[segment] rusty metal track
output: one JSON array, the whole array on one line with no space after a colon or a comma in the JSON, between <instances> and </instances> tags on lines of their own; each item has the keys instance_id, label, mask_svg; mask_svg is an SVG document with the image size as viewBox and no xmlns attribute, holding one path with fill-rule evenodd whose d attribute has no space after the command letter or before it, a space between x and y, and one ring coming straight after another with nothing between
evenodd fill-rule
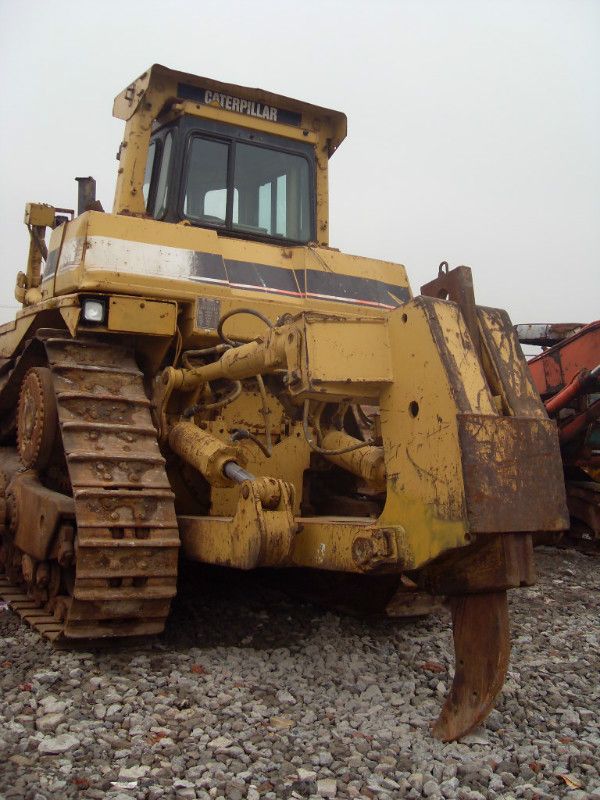
<instances>
[{"instance_id":1,"label":"rusty metal track","mask_svg":"<svg viewBox=\"0 0 600 800\"><path fill-rule=\"evenodd\" d=\"M51 641L56 641L62 634L64 625L44 609L39 608L27 595L26 591L20 587L12 585L4 575L0 575L0 597L26 622Z\"/></svg>"},{"instance_id":2,"label":"rusty metal track","mask_svg":"<svg viewBox=\"0 0 600 800\"><path fill-rule=\"evenodd\" d=\"M176 588L179 536L173 498L150 414L150 404L144 392L143 379L131 352L125 348L97 341L50 338L44 342L53 379L63 444L75 505L77 528L76 563L66 617L60 622L50 614L51 607L36 609L19 588L5 589L6 579L0 586L0 592L19 614L43 635L52 640L81 640L156 634L162 632Z\"/></svg>"},{"instance_id":3,"label":"rusty metal track","mask_svg":"<svg viewBox=\"0 0 600 800\"><path fill-rule=\"evenodd\" d=\"M0 575L0 599L6 602L11 610L38 633L50 641L55 648L69 650L82 648L86 650L110 647L111 651L145 646L145 636L137 635L116 638L87 639L70 639L63 636L64 624L46 609L38 607L28 595L24 588L11 584L4 575Z\"/></svg>"}]
</instances>

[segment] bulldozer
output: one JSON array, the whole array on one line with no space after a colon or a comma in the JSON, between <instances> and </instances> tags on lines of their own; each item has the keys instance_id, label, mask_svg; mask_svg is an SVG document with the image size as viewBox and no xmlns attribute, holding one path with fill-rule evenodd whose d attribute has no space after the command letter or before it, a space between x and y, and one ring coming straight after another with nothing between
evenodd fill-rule
<instances>
[{"instance_id":1,"label":"bulldozer","mask_svg":"<svg viewBox=\"0 0 600 800\"><path fill-rule=\"evenodd\" d=\"M31 625L55 643L156 635L162 631L176 590L179 559L243 570L273 568L319 573L333 586L338 576L350 577L345 590L360 597L360 585L448 598L452 614L456 674L432 733L445 741L459 738L485 720L504 682L510 648L507 590L535 582L532 539L536 532L562 530L568 523L557 433L533 384L507 312L476 305L470 268L441 266L435 278L414 297L402 264L344 254L329 245L328 162L347 134L345 114L258 89L229 84L153 65L115 98L113 114L125 122L112 213L104 212L92 178L79 178L78 211L37 203L27 203L24 220L31 237L26 270L17 275L15 294L22 307L0 330L0 433L2 437L2 594Z\"/></svg>"}]
</instances>

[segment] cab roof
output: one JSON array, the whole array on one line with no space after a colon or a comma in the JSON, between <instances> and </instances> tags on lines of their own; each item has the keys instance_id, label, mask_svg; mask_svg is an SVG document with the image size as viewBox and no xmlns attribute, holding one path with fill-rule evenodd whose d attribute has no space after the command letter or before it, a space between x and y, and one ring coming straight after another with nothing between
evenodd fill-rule
<instances>
[{"instance_id":1,"label":"cab roof","mask_svg":"<svg viewBox=\"0 0 600 800\"><path fill-rule=\"evenodd\" d=\"M282 125L294 125L316 131L320 134L319 138L327 138L327 149L329 158L345 138L347 131L347 119L345 114L261 89L241 86L174 70L159 64L154 64L120 93L115 99L113 107L113 116L127 121L135 114L143 100L153 105L157 116L164 107L180 100L192 99L200 103L226 108L235 112L242 106L246 115L253 111L275 112L275 119L272 114L270 120ZM246 105L239 105L245 101Z\"/></svg>"}]
</instances>

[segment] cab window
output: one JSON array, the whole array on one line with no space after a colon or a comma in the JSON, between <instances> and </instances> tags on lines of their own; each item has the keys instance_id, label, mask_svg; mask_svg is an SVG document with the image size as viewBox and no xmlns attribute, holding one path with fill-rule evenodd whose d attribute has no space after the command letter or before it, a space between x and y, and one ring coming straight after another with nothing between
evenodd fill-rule
<instances>
[{"instance_id":1,"label":"cab window","mask_svg":"<svg viewBox=\"0 0 600 800\"><path fill-rule=\"evenodd\" d=\"M309 163L304 156L265 146L218 139L196 134L190 137L184 171L183 215L193 222L251 234L305 242L311 238L311 203Z\"/></svg>"},{"instance_id":2,"label":"cab window","mask_svg":"<svg viewBox=\"0 0 600 800\"><path fill-rule=\"evenodd\" d=\"M191 219L225 226L227 206L227 178L229 147L227 143L193 136L190 141L184 199L184 214Z\"/></svg>"},{"instance_id":3,"label":"cab window","mask_svg":"<svg viewBox=\"0 0 600 800\"><path fill-rule=\"evenodd\" d=\"M233 228L247 230L299 241L308 241L310 232L309 214L308 163L304 157L267 148L237 142L235 149L235 166L233 184L239 195L239 214L237 219L232 219Z\"/></svg>"}]
</instances>

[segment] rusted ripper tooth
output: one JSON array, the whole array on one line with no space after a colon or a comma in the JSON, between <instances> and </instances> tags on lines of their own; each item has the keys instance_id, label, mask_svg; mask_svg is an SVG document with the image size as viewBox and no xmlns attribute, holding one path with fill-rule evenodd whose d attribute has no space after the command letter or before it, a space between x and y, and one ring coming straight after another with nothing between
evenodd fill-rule
<instances>
[{"instance_id":1,"label":"rusted ripper tooth","mask_svg":"<svg viewBox=\"0 0 600 800\"><path fill-rule=\"evenodd\" d=\"M447 696L439 717L433 727L434 736L444 741L456 740L472 731L484 720L494 705L495 700L503 685L509 661L510 644L507 591L485 593L458 596L451 599L455 656L455 673L452 686Z\"/></svg>"}]
</instances>

